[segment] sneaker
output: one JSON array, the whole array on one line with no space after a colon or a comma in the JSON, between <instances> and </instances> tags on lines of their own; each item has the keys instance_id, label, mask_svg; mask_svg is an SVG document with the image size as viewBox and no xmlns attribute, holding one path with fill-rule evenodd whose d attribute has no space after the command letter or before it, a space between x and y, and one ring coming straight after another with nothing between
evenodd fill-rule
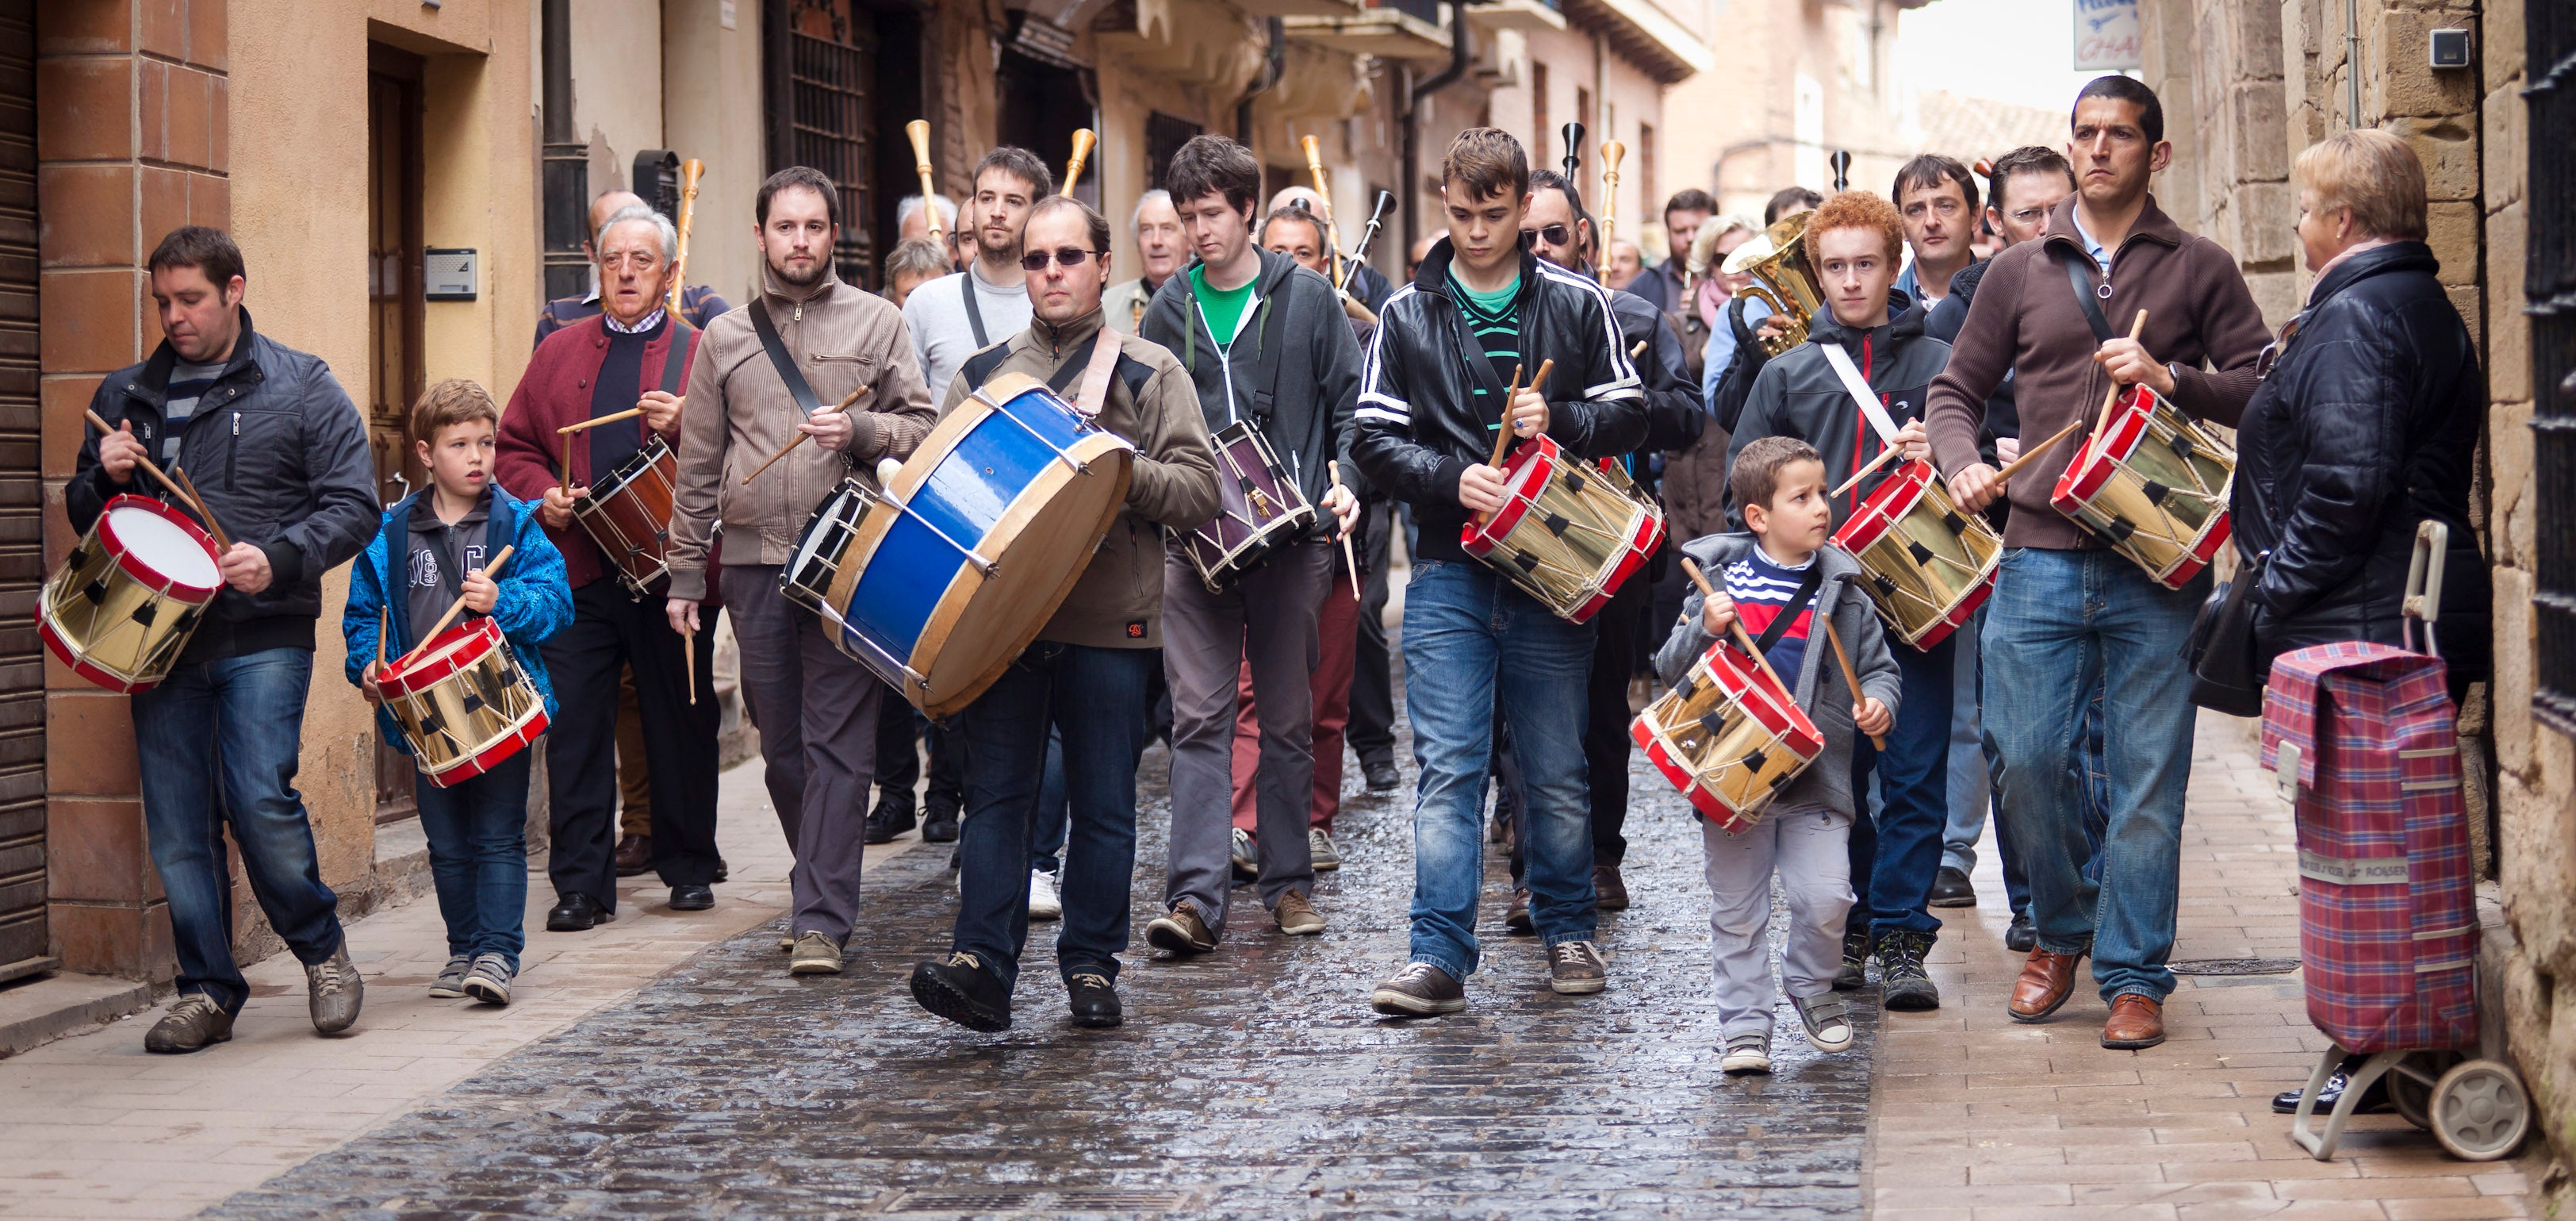
<instances>
[{"instance_id":1,"label":"sneaker","mask_svg":"<svg viewBox=\"0 0 2576 1221\"><path fill-rule=\"evenodd\" d=\"M1769 1035L1760 1033L1750 1033L1732 1036L1727 1039L1720 1066L1723 1073L1732 1076L1770 1073L1772 1065L1769 1053Z\"/></svg>"},{"instance_id":2,"label":"sneaker","mask_svg":"<svg viewBox=\"0 0 2576 1221\"><path fill-rule=\"evenodd\" d=\"M1975 907L1977 900L1975 891L1967 872L1955 867L1943 866L1938 868L1927 904L1932 907Z\"/></svg>"},{"instance_id":3,"label":"sneaker","mask_svg":"<svg viewBox=\"0 0 2576 1221\"><path fill-rule=\"evenodd\" d=\"M363 979L351 962L344 937L343 942L325 962L304 967L308 983L308 1011L316 1032L326 1035L341 1033L354 1024L362 1009L364 989Z\"/></svg>"},{"instance_id":4,"label":"sneaker","mask_svg":"<svg viewBox=\"0 0 2576 1221\"><path fill-rule=\"evenodd\" d=\"M997 977L982 965L977 955L966 951L952 951L943 961L917 963L909 982L915 1001L932 1014L978 1031L997 1032L1011 1028L1009 992Z\"/></svg>"},{"instance_id":5,"label":"sneaker","mask_svg":"<svg viewBox=\"0 0 2576 1221\"><path fill-rule=\"evenodd\" d=\"M863 834L864 844L875 845L890 843L898 836L913 829L916 824L916 814L909 802L880 801L865 821Z\"/></svg>"},{"instance_id":6,"label":"sneaker","mask_svg":"<svg viewBox=\"0 0 2576 1221\"><path fill-rule=\"evenodd\" d=\"M1606 986L1606 965L1594 943L1587 940L1572 940L1558 943L1548 947L1550 986L1555 993L1563 995L1587 995L1603 991Z\"/></svg>"},{"instance_id":7,"label":"sneaker","mask_svg":"<svg viewBox=\"0 0 2576 1221\"><path fill-rule=\"evenodd\" d=\"M956 811L940 811L935 809L929 812L922 826L922 841L929 843L955 843L959 836L960 821Z\"/></svg>"},{"instance_id":8,"label":"sneaker","mask_svg":"<svg viewBox=\"0 0 2576 1221\"><path fill-rule=\"evenodd\" d=\"M792 975L838 974L842 971L843 948L825 933L810 930L797 934L789 969Z\"/></svg>"},{"instance_id":9,"label":"sneaker","mask_svg":"<svg viewBox=\"0 0 2576 1221\"><path fill-rule=\"evenodd\" d=\"M1336 870L1341 866L1341 858L1336 845L1330 833L1321 827L1311 828L1308 836L1312 868L1318 872Z\"/></svg>"},{"instance_id":10,"label":"sneaker","mask_svg":"<svg viewBox=\"0 0 2576 1221\"><path fill-rule=\"evenodd\" d=\"M2026 954L2037 946L2037 940L2035 926L2025 912L2015 914L2004 935L2004 943L2009 951Z\"/></svg>"},{"instance_id":11,"label":"sneaker","mask_svg":"<svg viewBox=\"0 0 2576 1221\"><path fill-rule=\"evenodd\" d=\"M1846 1004L1839 995L1829 991L1813 997L1792 997L1793 1006L1801 1017L1806 1038L1810 1045L1822 1052L1840 1052L1848 1049L1854 1041L1854 1031L1849 1019Z\"/></svg>"},{"instance_id":12,"label":"sneaker","mask_svg":"<svg viewBox=\"0 0 2576 1221\"><path fill-rule=\"evenodd\" d=\"M1306 894L1292 890L1283 893L1273 909L1274 917L1282 934L1301 936L1319 934L1326 928L1326 922L1314 908Z\"/></svg>"},{"instance_id":13,"label":"sneaker","mask_svg":"<svg viewBox=\"0 0 2576 1221\"><path fill-rule=\"evenodd\" d=\"M1865 927L1847 927L1843 940L1842 961L1832 985L1835 991L1851 991L1864 987L1866 982L1866 970L1871 956L1869 935Z\"/></svg>"},{"instance_id":14,"label":"sneaker","mask_svg":"<svg viewBox=\"0 0 2576 1221\"><path fill-rule=\"evenodd\" d=\"M428 995L434 999L457 999L466 995L463 984L474 963L471 955L457 955L451 957L429 989Z\"/></svg>"},{"instance_id":15,"label":"sneaker","mask_svg":"<svg viewBox=\"0 0 2576 1221\"><path fill-rule=\"evenodd\" d=\"M1366 790L1370 792L1386 792L1396 790L1400 785L1400 775L1393 760L1363 761L1363 769Z\"/></svg>"},{"instance_id":16,"label":"sneaker","mask_svg":"<svg viewBox=\"0 0 2576 1221\"><path fill-rule=\"evenodd\" d=\"M1440 967L1425 962L1411 962L1378 985L1370 996L1371 1007L1379 1014L1400 1017L1421 1017L1460 1012L1464 1007L1463 986Z\"/></svg>"},{"instance_id":17,"label":"sneaker","mask_svg":"<svg viewBox=\"0 0 2576 1221\"><path fill-rule=\"evenodd\" d=\"M224 1012L218 1003L204 993L186 993L179 996L175 1004L147 1033L144 1046L147 1052L159 1054L181 1054L193 1052L213 1044L228 1041L232 1038L233 1016Z\"/></svg>"},{"instance_id":18,"label":"sneaker","mask_svg":"<svg viewBox=\"0 0 2576 1221\"><path fill-rule=\"evenodd\" d=\"M1879 937L1874 948L1882 973L1882 1003L1890 1011L1926 1011L1940 1008L1938 988L1925 971L1923 957L1938 940L1935 934L1910 931L1893 931Z\"/></svg>"},{"instance_id":19,"label":"sneaker","mask_svg":"<svg viewBox=\"0 0 2576 1221\"><path fill-rule=\"evenodd\" d=\"M1231 835L1230 860L1236 882L1253 880L1259 876L1260 864L1252 835L1240 828L1233 828Z\"/></svg>"},{"instance_id":20,"label":"sneaker","mask_svg":"<svg viewBox=\"0 0 2576 1221\"><path fill-rule=\"evenodd\" d=\"M1504 925L1507 932L1516 936L1529 936L1535 933L1534 922L1529 909L1529 892L1526 887L1515 888L1507 909Z\"/></svg>"},{"instance_id":21,"label":"sneaker","mask_svg":"<svg viewBox=\"0 0 2576 1221\"><path fill-rule=\"evenodd\" d=\"M792 953L796 945L796 938L792 931L780 935L778 943L778 952L783 953Z\"/></svg>"},{"instance_id":22,"label":"sneaker","mask_svg":"<svg viewBox=\"0 0 2576 1221\"><path fill-rule=\"evenodd\" d=\"M486 953L475 957L472 969L463 982L463 991L478 1001L495 1006L507 1006L511 999L511 984L516 972L508 960L498 953Z\"/></svg>"},{"instance_id":23,"label":"sneaker","mask_svg":"<svg viewBox=\"0 0 2576 1221\"><path fill-rule=\"evenodd\" d=\"M1146 930L1146 938L1150 946L1178 955L1185 955L1209 952L1217 947L1218 940L1201 917L1194 901L1184 899L1175 903L1166 914L1149 923Z\"/></svg>"},{"instance_id":24,"label":"sneaker","mask_svg":"<svg viewBox=\"0 0 2576 1221\"><path fill-rule=\"evenodd\" d=\"M1070 1011L1076 1025L1089 1028L1107 1028L1123 1024L1122 1005L1110 978L1106 974L1085 970L1066 975Z\"/></svg>"},{"instance_id":25,"label":"sneaker","mask_svg":"<svg viewBox=\"0 0 2576 1221\"><path fill-rule=\"evenodd\" d=\"M1059 919L1063 912L1055 875L1042 870L1032 870L1027 909L1028 920L1037 921L1050 921Z\"/></svg>"},{"instance_id":26,"label":"sneaker","mask_svg":"<svg viewBox=\"0 0 2576 1221\"><path fill-rule=\"evenodd\" d=\"M1632 904L1618 865L1596 865L1593 870L1593 881L1596 897L1596 910L1603 911L1627 910Z\"/></svg>"}]
</instances>

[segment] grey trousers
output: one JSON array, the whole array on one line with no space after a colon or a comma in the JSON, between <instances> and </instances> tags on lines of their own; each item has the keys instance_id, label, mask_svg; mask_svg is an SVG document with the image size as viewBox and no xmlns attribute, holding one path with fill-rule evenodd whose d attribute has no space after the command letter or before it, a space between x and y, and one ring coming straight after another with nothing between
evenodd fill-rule
<instances>
[{"instance_id":1,"label":"grey trousers","mask_svg":"<svg viewBox=\"0 0 2576 1221\"><path fill-rule=\"evenodd\" d=\"M793 932L821 932L845 944L856 918L860 888L866 806L875 770L876 730L881 698L896 698L870 670L840 652L818 616L789 602L778 592L776 566L727 564L721 567L722 589L740 647L742 693L760 734L767 790L794 855L791 877Z\"/></svg>"},{"instance_id":2,"label":"grey trousers","mask_svg":"<svg viewBox=\"0 0 2576 1221\"><path fill-rule=\"evenodd\" d=\"M1975 619L1959 626L1953 637L1959 641L1955 653L1953 713L1948 758L1948 817L1945 829L1941 865L1973 874L1977 859L1976 843L1982 838L1996 790L1983 750L1981 723L1980 656Z\"/></svg>"},{"instance_id":3,"label":"grey trousers","mask_svg":"<svg viewBox=\"0 0 2576 1221\"><path fill-rule=\"evenodd\" d=\"M1769 960L1774 872L1787 899L1789 926L1782 950L1781 979L1791 997L1806 998L1829 993L1840 963L1845 918L1853 902L1848 843L1852 817L1819 806L1773 807L1750 829L1732 836L1701 818L1706 879L1711 891L1716 1004L1724 1036L1771 1032L1776 1000Z\"/></svg>"},{"instance_id":4,"label":"grey trousers","mask_svg":"<svg viewBox=\"0 0 2576 1221\"><path fill-rule=\"evenodd\" d=\"M1223 935L1230 882L1232 741L1237 717L1237 685L1241 669L1249 663L1260 736L1260 760L1255 795L1260 900L1270 906L1286 891L1311 892L1314 874L1307 836L1313 770L1311 676L1319 660L1318 614L1325 586L1331 580L1333 551L1327 543L1309 541L1280 552L1224 594L1210 594L1187 559L1167 551L1164 579L1164 662L1173 711L1169 859L1166 906L1191 899L1214 934Z\"/></svg>"}]
</instances>

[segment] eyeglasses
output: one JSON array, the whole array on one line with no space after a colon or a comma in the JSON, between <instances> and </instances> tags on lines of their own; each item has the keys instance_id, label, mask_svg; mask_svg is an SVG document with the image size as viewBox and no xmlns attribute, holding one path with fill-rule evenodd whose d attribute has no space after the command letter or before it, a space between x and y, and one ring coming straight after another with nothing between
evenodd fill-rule
<instances>
[{"instance_id":1,"label":"eyeglasses","mask_svg":"<svg viewBox=\"0 0 2576 1221\"><path fill-rule=\"evenodd\" d=\"M1551 224L1538 228L1520 230L1524 243L1538 242L1551 246L1564 246L1571 242L1571 232L1567 226L1560 224Z\"/></svg>"},{"instance_id":2,"label":"eyeglasses","mask_svg":"<svg viewBox=\"0 0 2576 1221\"><path fill-rule=\"evenodd\" d=\"M1053 261L1068 268L1082 264L1096 252L1082 248L1067 247L1056 250L1052 255ZM1044 272L1048 267L1051 255L1044 251L1034 251L1024 255L1019 264L1028 272Z\"/></svg>"}]
</instances>

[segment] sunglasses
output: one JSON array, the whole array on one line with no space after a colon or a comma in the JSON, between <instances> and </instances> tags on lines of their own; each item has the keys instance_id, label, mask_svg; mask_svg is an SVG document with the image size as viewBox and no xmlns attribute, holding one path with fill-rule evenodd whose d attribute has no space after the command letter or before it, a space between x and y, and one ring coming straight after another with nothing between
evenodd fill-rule
<instances>
[{"instance_id":1,"label":"sunglasses","mask_svg":"<svg viewBox=\"0 0 2576 1221\"><path fill-rule=\"evenodd\" d=\"M1052 260L1067 268L1081 265L1096 252L1087 249L1067 247L1053 251ZM1047 269L1051 255L1041 250L1025 254L1019 263L1027 272L1041 272Z\"/></svg>"},{"instance_id":2,"label":"sunglasses","mask_svg":"<svg viewBox=\"0 0 2576 1221\"><path fill-rule=\"evenodd\" d=\"M1551 224L1538 228L1521 230L1521 235L1525 243L1541 243L1551 246L1564 246L1570 243L1572 236L1568 226L1560 224Z\"/></svg>"}]
</instances>

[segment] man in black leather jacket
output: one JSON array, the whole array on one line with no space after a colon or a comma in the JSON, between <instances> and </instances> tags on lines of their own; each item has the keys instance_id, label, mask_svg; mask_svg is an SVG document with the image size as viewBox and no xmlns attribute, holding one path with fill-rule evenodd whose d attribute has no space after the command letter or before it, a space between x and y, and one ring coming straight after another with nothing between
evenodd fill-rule
<instances>
[{"instance_id":1,"label":"man in black leather jacket","mask_svg":"<svg viewBox=\"0 0 2576 1221\"><path fill-rule=\"evenodd\" d=\"M1482 876L1482 807L1498 691L1527 780L1531 915L1548 948L1552 988L1583 995L1606 987L1606 972L1591 939L1595 925L1591 840L1582 749L1593 630L1564 620L1463 549L1459 532L1472 516L1505 504L1505 475L1490 462L1497 432L1507 425L1521 438L1544 432L1575 460L1630 453L1646 440L1644 393L1601 285L1538 260L1519 241L1530 179L1526 153L1507 132L1477 127L1453 140L1441 166L1449 234L1430 248L1413 282L1388 298L1363 374L1352 456L1367 477L1414 507L1421 543L1407 595L1403 636L1410 714L1422 767L1415 810L1416 880L1409 962L1372 993L1373 1008L1400 1017L1456 1012L1464 1007L1463 981L1478 962L1474 923ZM1516 366L1524 384L1549 360L1555 366L1541 393L1524 386L1505 403Z\"/></svg>"}]
</instances>

